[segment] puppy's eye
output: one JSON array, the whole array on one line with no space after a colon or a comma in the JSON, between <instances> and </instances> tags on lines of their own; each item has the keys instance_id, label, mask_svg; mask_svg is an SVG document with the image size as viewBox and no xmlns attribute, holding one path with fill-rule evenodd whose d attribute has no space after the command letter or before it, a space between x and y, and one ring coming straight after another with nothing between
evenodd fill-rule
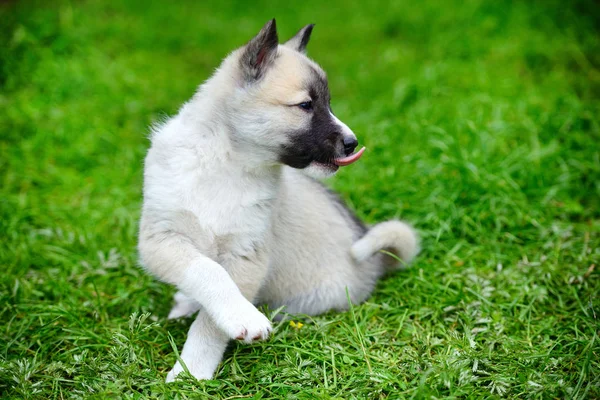
<instances>
[{"instance_id":1,"label":"puppy's eye","mask_svg":"<svg viewBox=\"0 0 600 400\"><path fill-rule=\"evenodd\" d=\"M309 101L305 102L298 104L298 107L302 108L304 110L309 111L313 109L313 106L312 101Z\"/></svg>"}]
</instances>

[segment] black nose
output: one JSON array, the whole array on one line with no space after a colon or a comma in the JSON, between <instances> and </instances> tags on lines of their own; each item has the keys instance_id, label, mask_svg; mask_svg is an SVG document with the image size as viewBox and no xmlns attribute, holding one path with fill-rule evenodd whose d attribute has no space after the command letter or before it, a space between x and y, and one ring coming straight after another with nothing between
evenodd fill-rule
<instances>
[{"instance_id":1,"label":"black nose","mask_svg":"<svg viewBox=\"0 0 600 400\"><path fill-rule=\"evenodd\" d=\"M357 139L352 137L346 137L343 139L344 151L346 156L347 156L353 153L354 149L357 147L358 143Z\"/></svg>"}]
</instances>

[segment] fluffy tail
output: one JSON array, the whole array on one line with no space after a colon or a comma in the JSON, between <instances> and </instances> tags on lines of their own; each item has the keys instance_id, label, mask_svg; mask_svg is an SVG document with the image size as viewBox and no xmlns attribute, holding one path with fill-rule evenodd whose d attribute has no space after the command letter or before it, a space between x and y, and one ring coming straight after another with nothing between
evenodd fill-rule
<instances>
[{"instance_id":1,"label":"fluffy tail","mask_svg":"<svg viewBox=\"0 0 600 400\"><path fill-rule=\"evenodd\" d=\"M404 263L409 263L418 253L420 249L418 235L412 227L405 223L400 221L392 220L375 225L360 239L353 244L351 248L351 255L356 261L361 262L369 258L376 252L380 250L387 250L398 256Z\"/></svg>"}]
</instances>

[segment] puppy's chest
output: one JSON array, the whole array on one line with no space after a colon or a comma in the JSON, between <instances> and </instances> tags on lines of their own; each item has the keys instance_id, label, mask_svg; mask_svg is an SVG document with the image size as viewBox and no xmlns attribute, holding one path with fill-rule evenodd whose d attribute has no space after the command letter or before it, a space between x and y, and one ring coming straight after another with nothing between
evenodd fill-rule
<instances>
[{"instance_id":1,"label":"puppy's chest","mask_svg":"<svg viewBox=\"0 0 600 400\"><path fill-rule=\"evenodd\" d=\"M260 199L252 203L242 203L234 201L230 198L217 203L214 202L208 203L204 201L198 204L194 212L203 225L208 228L217 235L241 236L250 235L262 235L270 229L273 206L270 201Z\"/></svg>"},{"instance_id":2,"label":"puppy's chest","mask_svg":"<svg viewBox=\"0 0 600 400\"><path fill-rule=\"evenodd\" d=\"M193 196L189 199L189 206L203 228L211 232L214 239L213 248L220 253L234 253L240 255L246 255L266 246L271 230L271 222L275 201L275 192L268 186L241 181L236 184L232 181L213 182L201 182L194 190Z\"/></svg>"}]
</instances>

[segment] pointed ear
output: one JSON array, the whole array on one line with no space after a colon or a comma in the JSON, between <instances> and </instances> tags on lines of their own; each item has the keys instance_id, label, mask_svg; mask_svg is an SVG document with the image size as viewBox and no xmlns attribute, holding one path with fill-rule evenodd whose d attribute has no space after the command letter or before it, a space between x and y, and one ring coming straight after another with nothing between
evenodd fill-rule
<instances>
[{"instance_id":1,"label":"pointed ear","mask_svg":"<svg viewBox=\"0 0 600 400\"><path fill-rule=\"evenodd\" d=\"M247 43L244 49L240 60L242 69L246 80L251 81L260 79L264 74L267 69L273 62L276 57L277 53L278 40L276 28L276 21L273 19L268 22L265 25L257 35Z\"/></svg>"},{"instance_id":2,"label":"pointed ear","mask_svg":"<svg viewBox=\"0 0 600 400\"><path fill-rule=\"evenodd\" d=\"M309 24L303 28L293 37L284 44L284 45L292 48L304 54L306 53L306 47L309 41L312 31L314 27L314 24Z\"/></svg>"}]
</instances>

